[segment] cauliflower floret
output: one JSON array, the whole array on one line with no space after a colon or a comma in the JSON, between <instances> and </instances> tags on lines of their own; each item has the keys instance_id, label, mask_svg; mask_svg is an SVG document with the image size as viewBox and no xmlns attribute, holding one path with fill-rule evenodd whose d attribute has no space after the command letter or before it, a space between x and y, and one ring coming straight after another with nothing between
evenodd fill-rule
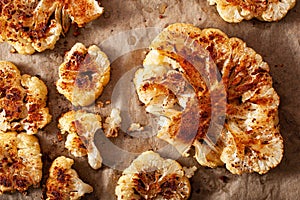
<instances>
[{"instance_id":1,"label":"cauliflower floret","mask_svg":"<svg viewBox=\"0 0 300 200\"><path fill-rule=\"evenodd\" d=\"M117 137L118 135L119 129L121 125L122 119L120 115L120 110L117 108L113 108L109 117L107 117L103 126L104 130L104 132L106 135L106 137Z\"/></svg>"},{"instance_id":2,"label":"cauliflower floret","mask_svg":"<svg viewBox=\"0 0 300 200\"><path fill-rule=\"evenodd\" d=\"M99 169L102 164L102 158L99 151L94 143L94 136L97 130L102 127L101 123L101 119L100 115L95 114L91 113L86 113L88 112L81 110L76 111L70 111L64 114L60 117L58 126L60 129L62 134L68 133L67 139L65 143L65 147L69 150L71 154L77 157L88 156L88 162L90 166L94 169Z\"/></svg>"},{"instance_id":3,"label":"cauliflower floret","mask_svg":"<svg viewBox=\"0 0 300 200\"><path fill-rule=\"evenodd\" d=\"M19 71L16 66L9 62L0 61L0 85L1 89L0 102L0 130L5 132L10 130L13 131L25 131L29 134L34 134L38 132L38 129L41 129L51 121L51 115L49 114L49 110L46 106L47 96L48 91L46 86L41 80L36 77L32 77L26 74L21 76Z\"/></svg>"},{"instance_id":4,"label":"cauliflower floret","mask_svg":"<svg viewBox=\"0 0 300 200\"><path fill-rule=\"evenodd\" d=\"M90 22L96 19L102 14L104 10L103 7L100 7L98 1L94 0L68 0L67 3L68 1L66 8L66 13L70 16L71 20L77 24L78 24L79 27L83 27L86 23Z\"/></svg>"},{"instance_id":5,"label":"cauliflower floret","mask_svg":"<svg viewBox=\"0 0 300 200\"><path fill-rule=\"evenodd\" d=\"M34 0L25 2L20 0L9 0L1 3L0 12L0 41L6 41L12 45L20 54L32 54L36 51L42 52L47 49L53 49L55 44L60 37L60 35L65 33L68 31L70 24L70 17L72 22L77 24L80 27L100 16L103 12L103 8L99 6L98 2L95 0L69 0L65 1L57 0Z\"/></svg>"},{"instance_id":6,"label":"cauliflower floret","mask_svg":"<svg viewBox=\"0 0 300 200\"><path fill-rule=\"evenodd\" d=\"M71 168L74 162L72 159L64 157L65 156L60 156L54 160L50 168L49 173L49 177L46 183L46 190L47 200L69 200L69 199L73 200L80 199L85 193L89 193L93 192L93 187L83 182L78 176L77 172Z\"/></svg>"},{"instance_id":7,"label":"cauliflower floret","mask_svg":"<svg viewBox=\"0 0 300 200\"><path fill-rule=\"evenodd\" d=\"M147 151L138 156L127 169L124 170L122 176L118 179L118 184L115 190L118 200L147 199L188 199L190 194L191 190L189 179L185 176L184 171L179 163L173 160L160 157L160 155L151 151Z\"/></svg>"},{"instance_id":8,"label":"cauliflower floret","mask_svg":"<svg viewBox=\"0 0 300 200\"><path fill-rule=\"evenodd\" d=\"M0 185L0 195L4 192L12 192L16 190L21 192L25 192L30 186L38 186L41 180L42 176L42 164L40 148L39 141L35 136L29 135L25 133L7 132L1 132L0 135Z\"/></svg>"},{"instance_id":9,"label":"cauliflower floret","mask_svg":"<svg viewBox=\"0 0 300 200\"><path fill-rule=\"evenodd\" d=\"M277 21L281 20L288 12L291 9L295 6L297 0L284 0L280 1L276 0L259 0L261 1L245 0L208 0L211 6L212 5L216 4L217 10L222 18L227 22L236 23L240 22L245 19L245 20L249 20L255 17L263 21L269 21L267 22Z\"/></svg>"},{"instance_id":10,"label":"cauliflower floret","mask_svg":"<svg viewBox=\"0 0 300 200\"><path fill-rule=\"evenodd\" d=\"M152 55L159 54L154 57L159 59L150 62L153 68L164 66L166 61L172 68L183 74L186 79L193 86L198 102L194 98L190 98L184 104L180 104L184 110L177 110L172 107L165 109L162 104L151 104L151 100L146 106L146 111L160 116L159 124L161 128L157 136L174 145L182 155L186 155L188 144L182 142L181 138L188 138L193 140L192 144L195 148L195 158L201 165L213 167L225 164L229 171L236 174L241 174L247 172L256 172L263 174L280 163L283 155L283 141L279 131L278 112L279 98L272 86L272 79L269 73L269 67L255 51L247 46L243 41L237 38L230 38L218 29L207 29L201 30L189 24L173 24L162 31L153 41L150 46ZM147 80L143 82L141 77L135 77L136 87L140 99L144 102L147 91L141 92L142 83L149 84L149 80L157 80L157 73L152 76L147 75ZM222 85L217 83L219 78L214 70L215 64L222 75ZM191 134L185 127L192 127L199 132L195 135ZM175 60L178 64L173 64L162 56ZM140 71L136 72L136 76L146 77ZM174 85L179 88L183 84L179 81ZM203 82L207 83L208 79L211 86L203 86ZM182 148L182 144L186 144L186 148ZM147 71L154 71L154 69L147 69ZM146 57L147 62L151 61ZM213 115L213 111L218 114Z\"/></svg>"},{"instance_id":11,"label":"cauliflower floret","mask_svg":"<svg viewBox=\"0 0 300 200\"><path fill-rule=\"evenodd\" d=\"M110 80L110 63L105 53L102 52L97 46L93 45L87 49L84 45L80 43L76 43L66 55L65 60L59 67L59 79L56 84L58 92L62 94L75 106L86 106L92 104L101 94L104 88Z\"/></svg>"}]
</instances>

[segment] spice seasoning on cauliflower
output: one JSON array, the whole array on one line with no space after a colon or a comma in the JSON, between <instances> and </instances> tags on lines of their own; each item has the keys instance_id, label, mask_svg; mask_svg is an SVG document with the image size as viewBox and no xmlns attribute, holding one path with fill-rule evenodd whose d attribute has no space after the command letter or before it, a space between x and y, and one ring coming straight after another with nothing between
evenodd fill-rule
<instances>
[{"instance_id":1,"label":"spice seasoning on cauliflower","mask_svg":"<svg viewBox=\"0 0 300 200\"><path fill-rule=\"evenodd\" d=\"M129 167L124 170L122 176L118 179L118 184L115 190L118 200L146 199L174 199L183 200L188 199L190 194L191 190L189 179L185 176L184 171L180 164L174 160L170 159L164 159L158 154L152 151L147 151L138 156L132 163Z\"/></svg>"},{"instance_id":2,"label":"spice seasoning on cauliflower","mask_svg":"<svg viewBox=\"0 0 300 200\"><path fill-rule=\"evenodd\" d=\"M20 72L17 67L13 64L9 62L4 61L0 61L0 131L6 132L7 131L26 131L27 134L36 134L37 132L51 121L51 115L49 114L49 110L46 106L47 96L48 91L46 86L43 81L36 77L32 77L26 74L21 76Z\"/></svg>"},{"instance_id":3,"label":"spice seasoning on cauliflower","mask_svg":"<svg viewBox=\"0 0 300 200\"><path fill-rule=\"evenodd\" d=\"M21 54L32 54L36 51L41 52L47 49L53 49L55 44L59 39L61 34L65 34L69 29L71 22L76 24L80 27L84 26L87 23L99 17L103 13L103 9L96 0L69 0L65 1L59 0L34 0L25 2L20 0L9 0L0 2L0 41L6 41L10 44Z\"/></svg>"},{"instance_id":4,"label":"spice seasoning on cauliflower","mask_svg":"<svg viewBox=\"0 0 300 200\"><path fill-rule=\"evenodd\" d=\"M211 6L216 4L217 10L221 17L226 21L232 23L236 23L240 22L245 19L245 20L249 20L253 18L256 18L263 21L269 21L267 22L277 21L281 20L288 12L291 9L295 6L297 0L239 0L208 0Z\"/></svg>"},{"instance_id":5,"label":"spice seasoning on cauliflower","mask_svg":"<svg viewBox=\"0 0 300 200\"><path fill-rule=\"evenodd\" d=\"M75 106L87 106L93 103L101 94L104 88L110 80L110 63L105 53L102 52L97 46L93 45L87 49L84 45L80 43L76 43L71 49L65 56L64 62L60 65L59 70L59 79L56 84L58 92L62 94Z\"/></svg>"},{"instance_id":6,"label":"spice seasoning on cauliflower","mask_svg":"<svg viewBox=\"0 0 300 200\"><path fill-rule=\"evenodd\" d=\"M100 115L95 114L91 113L86 113L88 112L81 110L76 111L70 111L64 114L60 117L58 126L60 129L62 134L68 133L67 139L65 143L65 147L69 150L71 154L77 157L82 157L88 155L88 162L90 166L94 169L99 169L102 164L102 158L99 151L94 143L94 136L98 129L101 129L102 125L101 124L101 119Z\"/></svg>"},{"instance_id":7,"label":"spice seasoning on cauliflower","mask_svg":"<svg viewBox=\"0 0 300 200\"><path fill-rule=\"evenodd\" d=\"M159 128L157 136L175 146L180 153L185 156L192 145L195 146L195 157L201 165L211 167L221 166L225 164L227 169L234 174L240 174L248 172L257 172L262 175L279 164L283 155L283 140L279 132L278 113L279 98L272 86L272 79L269 73L269 67L255 51L247 46L243 41L237 38L230 38L218 29L207 29L201 30L189 24L173 24L162 31L153 41L150 46L150 51L144 61L144 67L136 71L134 80L139 99L145 104L147 111L157 116ZM219 113L224 112L225 118L224 125L217 120L212 121L218 130L214 133L207 134L212 117L213 107ZM217 80L213 70L216 66L220 72L224 88L220 87L213 80ZM210 89L205 83L203 77L213 77ZM214 94L215 102L209 101ZM191 46L184 46L182 40ZM222 90L226 90L226 94L222 94ZM185 58L191 59L186 63ZM205 66L199 68L193 66Z\"/></svg>"},{"instance_id":8,"label":"spice seasoning on cauliflower","mask_svg":"<svg viewBox=\"0 0 300 200\"><path fill-rule=\"evenodd\" d=\"M72 159L64 157L65 156L60 156L54 160L50 168L49 173L49 177L46 183L46 190L47 200L70 200L68 199L75 200L80 199L85 193L89 193L93 192L93 187L83 182L78 176L77 172L71 168L74 162Z\"/></svg>"}]
</instances>

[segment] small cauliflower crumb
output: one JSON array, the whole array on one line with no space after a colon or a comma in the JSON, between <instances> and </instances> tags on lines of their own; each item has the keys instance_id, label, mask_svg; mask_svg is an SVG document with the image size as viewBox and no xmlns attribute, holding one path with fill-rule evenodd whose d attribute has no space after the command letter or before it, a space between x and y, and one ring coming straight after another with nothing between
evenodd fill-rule
<instances>
[{"instance_id":1,"label":"small cauliflower crumb","mask_svg":"<svg viewBox=\"0 0 300 200\"><path fill-rule=\"evenodd\" d=\"M186 177L189 178L193 177L195 172L196 172L197 168L196 166L190 167L185 167L184 165L183 169Z\"/></svg>"},{"instance_id":2,"label":"small cauliflower crumb","mask_svg":"<svg viewBox=\"0 0 300 200\"><path fill-rule=\"evenodd\" d=\"M104 132L107 138L108 137L117 137L119 132L119 129L121 125L122 120L120 114L120 110L116 108L113 108L111 111L111 112L110 116L106 118L104 125L103 123Z\"/></svg>"},{"instance_id":3,"label":"small cauliflower crumb","mask_svg":"<svg viewBox=\"0 0 300 200\"><path fill-rule=\"evenodd\" d=\"M143 129L145 128L138 123L132 123L128 129L129 132L141 131L145 130Z\"/></svg>"}]
</instances>

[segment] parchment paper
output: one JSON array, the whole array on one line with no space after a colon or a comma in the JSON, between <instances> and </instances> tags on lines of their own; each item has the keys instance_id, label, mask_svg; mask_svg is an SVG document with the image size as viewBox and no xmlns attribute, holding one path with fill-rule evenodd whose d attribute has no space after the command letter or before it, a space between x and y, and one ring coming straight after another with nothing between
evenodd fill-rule
<instances>
[{"instance_id":1,"label":"parchment paper","mask_svg":"<svg viewBox=\"0 0 300 200\"><path fill-rule=\"evenodd\" d=\"M38 133L43 153L44 175L40 188L29 190L27 196L17 193L13 195L3 194L0 199L42 199L44 187L50 164L58 155L64 155L75 159L74 166L82 180L94 186L94 192L81 199L102 200L115 200L114 190L116 183L122 172L105 165L100 169L96 171L89 167L86 158L73 158L64 147L65 135L62 141L58 140L57 118L66 111L72 109L72 105L61 95L56 91L55 84L58 78L58 67L62 62L65 51L69 50L76 42L81 42L88 46L92 44L100 45L104 41L113 35L136 28L153 27L163 28L172 23L179 22L191 23L201 28L215 27L220 29L229 35L241 38L251 47L257 51L270 66L275 88L281 98L281 103L279 113L280 119L281 133L284 139L285 151L283 159L280 165L265 175L251 174L245 174L241 176L231 174L224 168L210 169L202 167L192 158L179 158L178 161L185 166L197 166L198 170L191 179L192 191L191 199L228 199L232 200L241 199L300 199L300 155L300 114L299 110L300 104L300 67L300 14L299 3L288 14L284 19L278 22L266 23L255 20L247 21L237 24L230 24L223 21L219 16L214 6L209 6L206 0L163 0L159 1L133 0L101 0L106 12L97 20L80 29L80 35L75 37L70 30L68 35L57 42L55 49L32 55L22 55L9 53L11 48L7 43L0 44L0 59L11 61L17 65L22 73L40 76L45 82L49 90L49 100L48 105L53 116L53 121ZM111 99L114 87L124 73L141 64L145 51L141 50L117 59L112 63L111 78L110 82L97 102L104 102ZM113 144L127 151L138 153L150 149L156 150L160 144L155 138L149 139L137 138L121 133L119 137L111 140ZM143 110L130 108L128 114L132 114L132 119L146 125L146 119ZM87 109L101 114L105 118L109 113L111 105L104 105L104 109L93 105ZM138 103L135 94L131 94L134 102ZM167 7L164 12L162 3L166 3ZM102 145L101 140L98 146Z\"/></svg>"}]
</instances>

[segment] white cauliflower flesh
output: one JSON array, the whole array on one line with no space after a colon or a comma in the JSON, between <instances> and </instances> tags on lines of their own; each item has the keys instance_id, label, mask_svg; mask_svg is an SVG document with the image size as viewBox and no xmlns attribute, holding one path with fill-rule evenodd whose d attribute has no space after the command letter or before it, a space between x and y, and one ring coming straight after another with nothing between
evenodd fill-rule
<instances>
[{"instance_id":1,"label":"white cauliflower flesh","mask_svg":"<svg viewBox=\"0 0 300 200\"><path fill-rule=\"evenodd\" d=\"M118 179L118 184L115 190L118 200L130 200L153 199L158 199L162 200L173 199L179 200L188 199L190 194L191 190L189 179L185 176L184 171L180 164L174 160L161 158L159 154L155 153L152 151L147 151L138 156L127 169L124 170L122 176Z\"/></svg>"},{"instance_id":2,"label":"white cauliflower flesh","mask_svg":"<svg viewBox=\"0 0 300 200\"><path fill-rule=\"evenodd\" d=\"M76 200L85 195L84 194L93 192L93 187L83 182L79 177L76 171L71 168L74 162L72 159L64 157L65 156L60 156L54 160L50 168L49 173L49 177L46 183L46 190L47 200Z\"/></svg>"},{"instance_id":3,"label":"white cauliflower flesh","mask_svg":"<svg viewBox=\"0 0 300 200\"><path fill-rule=\"evenodd\" d=\"M94 136L98 129L101 129L102 125L101 124L101 119L100 115L95 114L91 113L86 113L88 112L81 110L76 111L70 111L64 114L60 117L58 126L60 129L62 134L68 133L67 139L65 143L65 147L69 150L70 153L76 157L88 156L88 162L90 166L94 169L99 169L102 164L102 158L99 151L94 143Z\"/></svg>"},{"instance_id":4,"label":"white cauliflower flesh","mask_svg":"<svg viewBox=\"0 0 300 200\"><path fill-rule=\"evenodd\" d=\"M33 0L24 2L20 0L9 0L0 3L1 7L0 8L0 41L6 41L12 45L20 54L32 54L36 51L41 52L47 49L53 49L58 39L59 41L60 35L68 31L71 21L81 27L100 16L103 12L103 8L99 6L98 0L69 0L65 1L59 0Z\"/></svg>"},{"instance_id":5,"label":"white cauliflower flesh","mask_svg":"<svg viewBox=\"0 0 300 200\"><path fill-rule=\"evenodd\" d=\"M107 138L108 137L117 137L118 135L119 130L121 125L122 119L120 115L120 110L117 108L113 108L111 111L111 112L110 116L106 118L104 125L103 123L104 132Z\"/></svg>"},{"instance_id":6,"label":"white cauliflower flesh","mask_svg":"<svg viewBox=\"0 0 300 200\"><path fill-rule=\"evenodd\" d=\"M31 186L39 186L42 176L42 161L41 159L42 155L40 151L40 147L38 139L35 136L24 133L8 132L1 132L0 135L0 195L4 192L12 192L16 190L20 192L25 192Z\"/></svg>"},{"instance_id":7,"label":"white cauliflower flesh","mask_svg":"<svg viewBox=\"0 0 300 200\"><path fill-rule=\"evenodd\" d=\"M60 65L59 70L59 79L56 84L58 92L62 94L75 106L87 106L93 103L101 94L104 88L110 80L110 63L105 53L102 52L97 46L93 45L87 48L81 43L76 43L66 55L64 62Z\"/></svg>"},{"instance_id":8,"label":"white cauliflower flesh","mask_svg":"<svg viewBox=\"0 0 300 200\"><path fill-rule=\"evenodd\" d=\"M49 110L46 106L47 96L48 91L46 86L43 81L36 77L32 77L26 74L21 76L20 72L17 67L13 64L9 62L4 61L0 61L0 131L25 131L29 134L34 134L38 132L38 130L42 128L46 125L51 121L51 115L49 114Z\"/></svg>"},{"instance_id":9,"label":"white cauliflower flesh","mask_svg":"<svg viewBox=\"0 0 300 200\"><path fill-rule=\"evenodd\" d=\"M245 20L249 20L253 18L258 18L259 20L271 22L274 21L278 21L282 19L288 12L291 9L295 6L297 0L208 0L211 5L215 5L216 3L217 10L221 17L226 21L232 23L236 23L240 22L245 19Z\"/></svg>"},{"instance_id":10,"label":"white cauliflower flesh","mask_svg":"<svg viewBox=\"0 0 300 200\"><path fill-rule=\"evenodd\" d=\"M187 151L192 144L195 148L195 157L201 165L212 167L220 166L225 164L228 170L235 174L241 174L247 172L256 172L263 174L280 163L283 155L283 141L279 131L278 112L279 98L272 86L272 79L269 73L269 67L255 51L247 46L243 41L237 38L230 38L218 29L207 29L201 30L189 24L173 24L162 31L153 41L150 46L151 50L144 62L144 68L138 70L135 75L134 81L139 98L146 106L147 111L160 117L158 122L160 127L157 136L175 146L182 155L187 155ZM177 73L182 73L185 78L191 85L197 99L189 94L187 87L183 87L185 92L177 93L173 96L168 93L164 93L164 101L152 101L157 95L162 95L161 88L170 79L167 75L171 69L177 69ZM213 80L217 80L211 59L222 75L223 89L226 93L222 93L222 88ZM211 114L213 107L218 114L224 112L225 121L220 121ZM214 124L214 128L219 131L207 133L211 120ZM202 84L203 77L210 80L211 84L210 88ZM179 92L183 83L179 80L173 83ZM204 59L207 55L206 51L210 54L210 59ZM184 61L183 58L188 58L191 65ZM187 138L193 143L189 144L183 138ZM171 85L167 85L168 89L174 91ZM215 102L209 101L212 94ZM173 102L178 102L180 109ZM162 69L165 65L170 67ZM159 70L159 74L153 72ZM203 60L205 64L200 65ZM164 105L172 105L167 107ZM197 134L193 134L196 130Z\"/></svg>"}]
</instances>

